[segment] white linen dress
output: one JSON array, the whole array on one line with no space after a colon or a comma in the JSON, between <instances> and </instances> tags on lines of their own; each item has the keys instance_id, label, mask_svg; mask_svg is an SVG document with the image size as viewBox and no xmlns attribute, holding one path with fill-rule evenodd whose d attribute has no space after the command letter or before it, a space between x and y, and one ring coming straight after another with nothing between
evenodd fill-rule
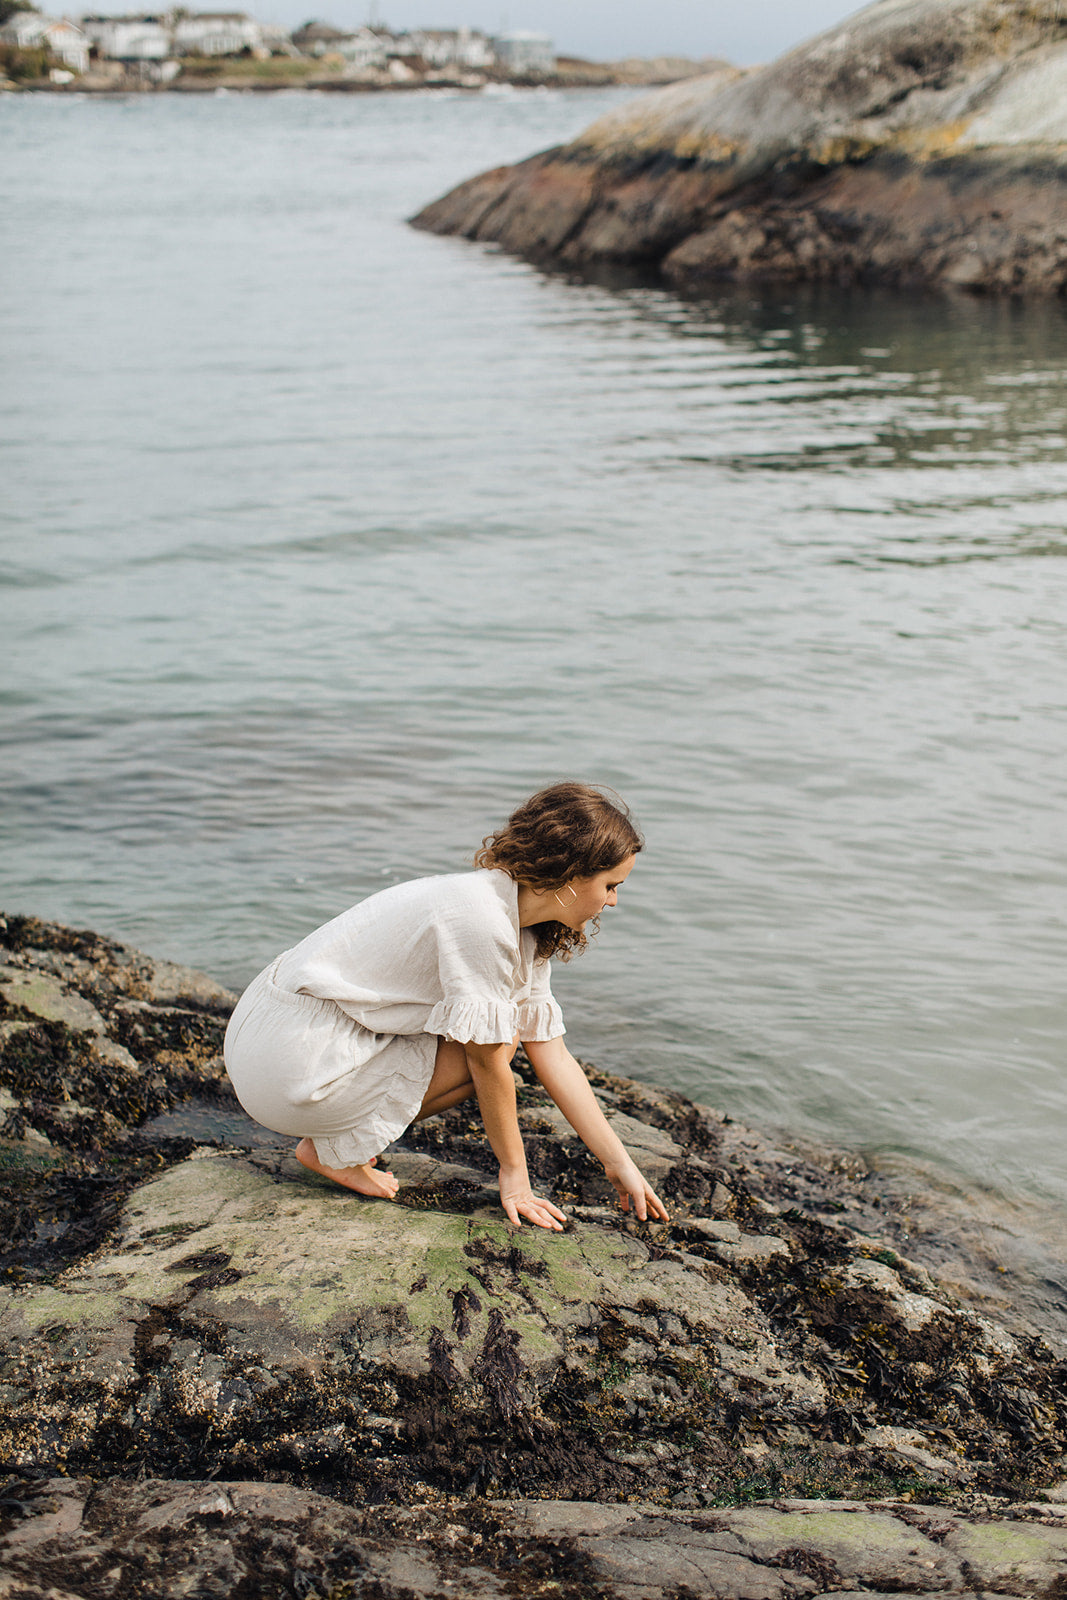
<instances>
[{"instance_id":1,"label":"white linen dress","mask_svg":"<svg viewBox=\"0 0 1067 1600\"><path fill-rule=\"evenodd\" d=\"M432 1075L439 1037L483 1044L549 1040L565 1033L561 1012L551 993L549 961L537 959L533 931L518 926L518 884L499 869L481 869L473 872L414 880L381 891L326 924L272 962L244 992L230 1020L224 1047L226 1066L240 1103L253 1119L276 1132L312 1138L320 1161L336 1169L363 1163L377 1155L415 1119Z\"/></svg>"}]
</instances>

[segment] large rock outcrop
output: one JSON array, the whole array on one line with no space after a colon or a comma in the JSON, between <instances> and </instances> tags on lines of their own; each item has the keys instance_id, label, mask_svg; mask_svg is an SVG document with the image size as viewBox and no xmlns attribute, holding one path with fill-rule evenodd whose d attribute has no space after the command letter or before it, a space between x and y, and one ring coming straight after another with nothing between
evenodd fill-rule
<instances>
[{"instance_id":1,"label":"large rock outcrop","mask_svg":"<svg viewBox=\"0 0 1067 1600\"><path fill-rule=\"evenodd\" d=\"M389 1158L402 1182L401 1203L365 1202L305 1172L280 1142L239 1121L217 1055L231 996L208 979L103 939L23 918L0 919L0 1201L4 1202L0 1334L1 1597L237 1595L378 1595L762 1596L775 1600L845 1589L1061 1594L1067 1581L1067 1363L1022 1320L960 1296L899 1249L906 1231L863 1162L787 1151L680 1096L589 1070L606 1111L673 1209L671 1225L639 1226L617 1213L602 1175L523 1066L519 1112L536 1181L571 1212L565 1234L510 1229L499 1213L483 1131L468 1106L416 1129ZM774 1496L776 1505L725 1513L724 1505ZM201 1129L199 1140L174 1130L182 1114ZM530 1499L598 1503L541 1508Z\"/></svg>"},{"instance_id":2,"label":"large rock outcrop","mask_svg":"<svg viewBox=\"0 0 1067 1600\"><path fill-rule=\"evenodd\" d=\"M1067 281L1067 15L1058 0L879 0L842 24L763 67L744 72L729 69L651 93L599 120L568 145L474 178L424 209L413 221L418 228L493 242L533 260L581 269L620 263L654 268L683 291L700 292L725 278L937 285L1018 294L1062 292Z\"/></svg>"}]
</instances>

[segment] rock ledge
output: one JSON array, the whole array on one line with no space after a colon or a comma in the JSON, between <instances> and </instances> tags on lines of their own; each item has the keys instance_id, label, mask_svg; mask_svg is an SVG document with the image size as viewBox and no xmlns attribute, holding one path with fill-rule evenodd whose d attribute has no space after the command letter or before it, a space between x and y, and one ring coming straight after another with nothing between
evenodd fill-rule
<instances>
[{"instance_id":1,"label":"rock ledge","mask_svg":"<svg viewBox=\"0 0 1067 1600\"><path fill-rule=\"evenodd\" d=\"M881 0L767 66L744 73L728 68L641 97L596 122L569 144L472 179L420 212L413 224L430 231L488 241L539 262L580 269L643 265L686 293L709 293L722 279L918 285L1013 294L1061 294L1067 281L1067 21L1057 0Z\"/></svg>"},{"instance_id":2,"label":"rock ledge","mask_svg":"<svg viewBox=\"0 0 1067 1600\"><path fill-rule=\"evenodd\" d=\"M614 1210L602 1175L521 1064L520 1113L535 1181L572 1213L564 1235L510 1229L497 1208L481 1125L465 1106L417 1129L391 1155L404 1203L364 1202L313 1177L234 1107L217 1052L232 997L205 978L88 934L7 917L0 952L0 1200L7 1208L0 1310L0 1458L6 1470L3 1596L234 1594L283 1594L344 1596L373 1575L377 1594L582 1595L809 1595L828 1591L1061 1594L1066 1583L1067 1362L1016 1314L950 1288L928 1272L863 1162L786 1150L680 1096L589 1069L601 1103L673 1209L670 1227L633 1225Z\"/></svg>"}]
</instances>

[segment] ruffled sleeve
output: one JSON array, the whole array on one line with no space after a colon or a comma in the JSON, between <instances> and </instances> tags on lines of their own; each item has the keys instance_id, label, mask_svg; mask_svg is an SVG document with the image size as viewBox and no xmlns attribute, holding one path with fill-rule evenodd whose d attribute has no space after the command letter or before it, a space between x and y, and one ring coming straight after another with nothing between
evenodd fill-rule
<instances>
[{"instance_id":1,"label":"ruffled sleeve","mask_svg":"<svg viewBox=\"0 0 1067 1600\"><path fill-rule=\"evenodd\" d=\"M466 893L477 893L476 916L467 900L436 918L435 933L441 998L433 1005L426 1022L426 1031L464 1043L487 1044L508 1043L517 1036L539 1042L560 1036L564 1032L562 1015L551 993L549 962L536 959L532 935L518 927L514 884L498 871L471 874Z\"/></svg>"},{"instance_id":2,"label":"ruffled sleeve","mask_svg":"<svg viewBox=\"0 0 1067 1600\"><path fill-rule=\"evenodd\" d=\"M465 1043L489 1044L509 1043L520 1030L519 1017L521 1007L513 1002L481 997L458 997L441 1000L431 1009L425 1031Z\"/></svg>"},{"instance_id":3,"label":"ruffled sleeve","mask_svg":"<svg viewBox=\"0 0 1067 1600\"><path fill-rule=\"evenodd\" d=\"M473 873L455 902L441 905L434 920L437 972L441 997L433 1006L426 1021L426 1031L467 1043L488 1044L509 1043L519 1030L519 997L525 987L516 928L494 881L497 874Z\"/></svg>"},{"instance_id":4,"label":"ruffled sleeve","mask_svg":"<svg viewBox=\"0 0 1067 1600\"><path fill-rule=\"evenodd\" d=\"M519 1007L518 1034L523 1041L544 1042L564 1035L566 1031L561 1010L550 989L550 961L535 959L529 997Z\"/></svg>"}]
</instances>

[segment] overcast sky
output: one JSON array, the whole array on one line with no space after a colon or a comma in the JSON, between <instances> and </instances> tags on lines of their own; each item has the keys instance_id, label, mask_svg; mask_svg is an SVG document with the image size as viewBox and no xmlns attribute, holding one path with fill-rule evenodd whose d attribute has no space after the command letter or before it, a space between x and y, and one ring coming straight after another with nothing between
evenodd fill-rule
<instances>
[{"instance_id":1,"label":"overcast sky","mask_svg":"<svg viewBox=\"0 0 1067 1600\"><path fill-rule=\"evenodd\" d=\"M495 33L501 26L549 33L559 52L599 60L671 54L697 58L720 56L742 65L767 60L860 9L860 0L684 0L377 0L376 6L369 0L245 0L246 9L262 21L275 21L293 27L313 17L345 28L374 17L394 28L467 25ZM209 9L206 0L190 9Z\"/></svg>"}]
</instances>

